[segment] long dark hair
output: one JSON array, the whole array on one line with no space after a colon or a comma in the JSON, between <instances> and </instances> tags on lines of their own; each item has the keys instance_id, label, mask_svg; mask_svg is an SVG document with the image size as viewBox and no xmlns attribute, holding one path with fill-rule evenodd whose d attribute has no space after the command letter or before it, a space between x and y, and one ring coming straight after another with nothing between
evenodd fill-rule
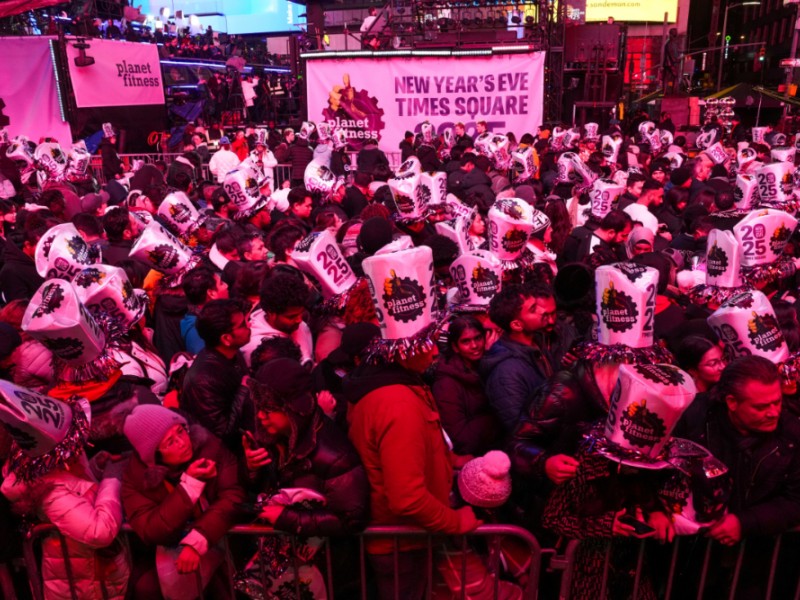
<instances>
[{"instance_id":1,"label":"long dark hair","mask_svg":"<svg viewBox=\"0 0 800 600\"><path fill-rule=\"evenodd\" d=\"M705 337L696 335L691 335L682 340L675 353L677 362L681 369L688 370L697 368L705 355L708 351L715 347L714 342Z\"/></svg>"},{"instance_id":2,"label":"long dark hair","mask_svg":"<svg viewBox=\"0 0 800 600\"><path fill-rule=\"evenodd\" d=\"M456 317L451 321L448 330L447 354L448 358L456 355L454 348L456 344L466 330L473 329L485 336L486 330L482 323L473 316L466 315Z\"/></svg>"}]
</instances>

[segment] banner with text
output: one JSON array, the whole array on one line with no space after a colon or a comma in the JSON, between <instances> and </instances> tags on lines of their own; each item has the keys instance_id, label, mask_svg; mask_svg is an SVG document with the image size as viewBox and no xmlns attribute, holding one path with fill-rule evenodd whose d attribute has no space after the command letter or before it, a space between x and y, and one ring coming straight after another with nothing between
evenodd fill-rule
<instances>
[{"instance_id":1,"label":"banner with text","mask_svg":"<svg viewBox=\"0 0 800 600\"><path fill-rule=\"evenodd\" d=\"M56 79L50 49L50 43L54 38L35 36L31 37L10 37L0 38L0 85L0 129L6 128L10 137L24 135L37 142L44 137L54 137L65 147L70 147L72 141L69 123L61 119Z\"/></svg>"},{"instance_id":2,"label":"banner with text","mask_svg":"<svg viewBox=\"0 0 800 600\"><path fill-rule=\"evenodd\" d=\"M421 122L430 121L439 133L459 122L464 122L468 133L474 133L476 121L485 120L490 131L501 132L513 131L518 137L527 132L535 133L543 118L544 52L473 57L402 57L382 59L365 58L345 59L316 59L307 61L307 91L309 119L317 122L326 121L346 131L350 143L357 149L369 138L376 138L384 151L396 151L405 131L419 132Z\"/></svg>"},{"instance_id":3,"label":"banner with text","mask_svg":"<svg viewBox=\"0 0 800 600\"><path fill-rule=\"evenodd\" d=\"M90 48L86 50L86 54L94 59L95 63L89 66L77 67L74 60L80 53L73 40L67 42L67 51L70 75L78 108L114 106L147 105L164 104L164 96L158 51L156 44L124 42L111 40L89 39Z\"/></svg>"}]
</instances>

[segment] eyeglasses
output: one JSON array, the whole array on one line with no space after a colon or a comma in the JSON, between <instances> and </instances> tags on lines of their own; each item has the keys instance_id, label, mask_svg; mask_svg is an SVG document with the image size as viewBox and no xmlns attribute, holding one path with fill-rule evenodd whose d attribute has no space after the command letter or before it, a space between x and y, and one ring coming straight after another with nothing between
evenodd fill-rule
<instances>
[{"instance_id":1,"label":"eyeglasses","mask_svg":"<svg viewBox=\"0 0 800 600\"><path fill-rule=\"evenodd\" d=\"M724 367L726 363L725 359L715 359L699 364L699 366L708 368L712 368Z\"/></svg>"},{"instance_id":2,"label":"eyeglasses","mask_svg":"<svg viewBox=\"0 0 800 600\"><path fill-rule=\"evenodd\" d=\"M186 435L188 431L187 426L182 425L177 429L176 429L172 435L163 439L160 445L161 449L166 450L170 450L174 447L180 442L182 437Z\"/></svg>"}]
</instances>

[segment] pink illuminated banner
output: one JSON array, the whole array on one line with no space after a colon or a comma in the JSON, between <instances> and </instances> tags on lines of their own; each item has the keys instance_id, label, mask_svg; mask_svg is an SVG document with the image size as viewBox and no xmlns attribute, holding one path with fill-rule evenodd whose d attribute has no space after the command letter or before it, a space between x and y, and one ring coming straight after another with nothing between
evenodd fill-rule
<instances>
[{"instance_id":1,"label":"pink illuminated banner","mask_svg":"<svg viewBox=\"0 0 800 600\"><path fill-rule=\"evenodd\" d=\"M50 47L51 41L55 42L54 38L37 36L35 37L12 37L0 38L0 102L0 111L8 120L7 130L10 137L24 135L37 142L44 137L53 137L68 147L72 142L69 123L62 120L55 74Z\"/></svg>"},{"instance_id":2,"label":"pink illuminated banner","mask_svg":"<svg viewBox=\"0 0 800 600\"><path fill-rule=\"evenodd\" d=\"M70 76L78 108L164 104L164 94L157 46L153 44L94 39L90 39L86 55L94 58L95 63L89 66L77 66L74 59L79 56L79 50L75 48L73 39L67 42L67 49Z\"/></svg>"},{"instance_id":3,"label":"pink illuminated banner","mask_svg":"<svg viewBox=\"0 0 800 600\"><path fill-rule=\"evenodd\" d=\"M483 56L316 59L307 61L308 119L319 122L326 121L344 129L355 148L367 138L377 138L383 151L396 151L405 131L419 131L419 125L426 120L434 125L439 133L458 122L464 122L468 132L473 132L476 121L486 120L490 131L501 132L513 131L518 137L525 132L535 133L543 118L544 52Z\"/></svg>"}]
</instances>

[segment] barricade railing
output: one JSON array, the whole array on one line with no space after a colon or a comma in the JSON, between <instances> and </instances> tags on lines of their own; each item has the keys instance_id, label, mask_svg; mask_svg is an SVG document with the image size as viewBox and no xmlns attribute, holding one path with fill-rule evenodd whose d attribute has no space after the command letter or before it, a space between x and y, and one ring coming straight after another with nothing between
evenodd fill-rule
<instances>
[{"instance_id":1,"label":"barricade railing","mask_svg":"<svg viewBox=\"0 0 800 600\"><path fill-rule=\"evenodd\" d=\"M467 599L468 551L479 538L484 541L488 550L485 555L488 559L483 561L493 585L492 598L500 598L502 560L500 556L500 545L503 540L512 539L519 543L530 556L530 563L525 569L523 596L526 600L537 600L544 555L551 554L553 550L543 549L535 537L525 529L511 525L484 525L466 535L450 536L431 534L421 529L410 527L371 527L356 536L358 540L358 567L359 597L365 600L373 595L370 586L366 544L370 538L390 538L393 550L394 580L395 599L402 600L399 594L400 584L397 567L401 556L400 539L420 539L426 552L425 573L427 580L426 598L433 596L435 562L438 550L445 542L457 555L455 561L460 563L460 589L449 589L453 598ZM244 536L259 539L274 537L288 539L291 547L291 567L295 598L302 598L300 568L305 565L298 556L297 546L303 542L299 537L259 525L241 525L231 529L223 542L230 575L235 572L236 566L232 563L229 545L232 538ZM45 535L54 534L64 539L53 524L33 526L24 543L23 552L33 600L44 600L44 588L36 545ZM327 599L334 600L337 591L334 585L332 538L323 538L323 559L324 577ZM258 563L263 590L267 590L269 573L264 560L260 559ZM73 573L67 568L70 587L74 589ZM125 525L122 530L129 535L134 535L129 526ZM62 553L66 551L66 544L59 543ZM203 597L201 586L198 580L199 597Z\"/></svg>"},{"instance_id":2,"label":"barricade railing","mask_svg":"<svg viewBox=\"0 0 800 600\"><path fill-rule=\"evenodd\" d=\"M797 560L800 553L800 536L796 530L781 535L770 537L763 536L744 540L737 545L728 547L703 536L676 536L672 544L661 545L651 539L638 542L624 538L615 538L603 546L597 540L569 541L563 553L554 555L549 562L548 571L561 571L559 600L567 600L572 597L573 587L582 566L584 575L586 567L577 561L591 561L582 553L581 544L591 544L590 552L604 554L601 566L594 572L602 578L593 595L596 600L613 599L623 597L635 599L654 596L668 600L679 598L713 599L722 598L752 597L741 593L751 594L756 589L760 598L800 598L800 581L798 577ZM621 544L630 544L625 565L614 564L615 554ZM610 588L612 577L618 577L621 570L629 581L628 589ZM783 554L781 550L788 542L789 547ZM756 545L754 550L748 553L748 546Z\"/></svg>"}]
</instances>

